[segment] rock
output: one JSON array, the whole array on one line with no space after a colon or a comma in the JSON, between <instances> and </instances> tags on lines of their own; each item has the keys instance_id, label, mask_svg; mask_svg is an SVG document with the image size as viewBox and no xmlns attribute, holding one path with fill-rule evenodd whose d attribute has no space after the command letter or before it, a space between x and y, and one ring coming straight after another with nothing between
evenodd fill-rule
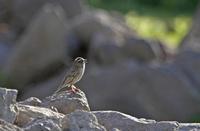
<instances>
[{"instance_id":1,"label":"rock","mask_svg":"<svg viewBox=\"0 0 200 131\"><path fill-rule=\"evenodd\" d=\"M75 111L76 110L82 110L89 111L90 109L85 95L80 89L79 92L75 93L69 92L71 91L66 91L56 94L53 95L42 100L42 102L41 106L49 108L54 107L58 110L59 113L68 114Z\"/></svg>"},{"instance_id":2,"label":"rock","mask_svg":"<svg viewBox=\"0 0 200 131\"><path fill-rule=\"evenodd\" d=\"M41 100L35 97L31 97L23 101L17 103L24 105L38 106L42 105L41 104Z\"/></svg>"},{"instance_id":3,"label":"rock","mask_svg":"<svg viewBox=\"0 0 200 131\"><path fill-rule=\"evenodd\" d=\"M105 12L100 10L95 11L83 13L81 16L75 19L71 23L70 29L74 32L83 43L89 43L90 45L89 46L85 44L86 49L87 48L89 47L88 53L88 57L91 62L97 64L104 65L108 65L120 62L124 59L136 59L143 62L149 62L153 60L157 60L158 58L162 57L163 53L161 48L159 44L154 44L157 42L149 42L143 39L139 39L135 34L134 31L130 30L126 24L123 20L120 20Z\"/></svg>"},{"instance_id":4,"label":"rock","mask_svg":"<svg viewBox=\"0 0 200 131\"><path fill-rule=\"evenodd\" d=\"M27 124L23 129L26 131L47 131L45 130L50 131L62 131L58 124L56 124L53 120L44 118L42 119L36 119Z\"/></svg>"},{"instance_id":5,"label":"rock","mask_svg":"<svg viewBox=\"0 0 200 131\"><path fill-rule=\"evenodd\" d=\"M91 40L88 55L90 62L94 63L98 66L99 65L109 65L119 63L126 59L134 59L138 61L139 62L149 62L161 60L165 60L167 56L166 57L167 53L165 50L164 46L161 45L161 43L151 41L147 41L143 39L137 38L137 37L133 35L131 36L116 32L108 28L107 30L102 30L94 34Z\"/></svg>"},{"instance_id":6,"label":"rock","mask_svg":"<svg viewBox=\"0 0 200 131\"><path fill-rule=\"evenodd\" d=\"M18 113L16 117L15 124L19 126L19 127L23 127L24 126L30 122L34 119L40 118L44 118L51 119L55 123L59 124L60 118L61 120L64 116L65 115L52 111L51 109L40 107L25 105L17 104L18 110L19 113Z\"/></svg>"},{"instance_id":7,"label":"rock","mask_svg":"<svg viewBox=\"0 0 200 131\"><path fill-rule=\"evenodd\" d=\"M194 131L192 130L196 131L200 130L200 125L197 123L181 123L180 126L179 131Z\"/></svg>"},{"instance_id":8,"label":"rock","mask_svg":"<svg viewBox=\"0 0 200 131\"><path fill-rule=\"evenodd\" d=\"M135 38L137 37L133 37L128 39L127 38L126 43L123 48L123 53L129 58L133 58L140 61L145 62L147 62L158 59L159 53L158 55L159 51L159 50L156 45L157 45L157 44L149 42L143 39Z\"/></svg>"},{"instance_id":9,"label":"rock","mask_svg":"<svg viewBox=\"0 0 200 131\"><path fill-rule=\"evenodd\" d=\"M83 1L81 0L61 0L57 1L41 0L28 0L30 1L22 0L14 0L16 1L12 1L13 7L12 11L13 17L12 21L14 26L17 30L21 30L20 29L25 27L33 20L36 15L40 10L43 6L49 3L54 4L52 5L57 5L61 6L64 10L65 14L68 18L72 18L82 13L84 9L83 5Z\"/></svg>"},{"instance_id":10,"label":"rock","mask_svg":"<svg viewBox=\"0 0 200 131\"><path fill-rule=\"evenodd\" d=\"M89 10L87 11L86 11L79 16L72 20L71 24L70 29L75 32L75 33L84 43L88 43L91 39L94 34L100 31L105 30L113 30L113 31L126 36L126 35L130 35L134 34L132 30L130 30L124 21L120 20L117 18L113 17L108 13L104 11L100 10Z\"/></svg>"},{"instance_id":11,"label":"rock","mask_svg":"<svg viewBox=\"0 0 200 131\"><path fill-rule=\"evenodd\" d=\"M38 98L34 98L32 97L24 101L19 102L15 104L17 112L15 121L11 123L7 122L5 117L1 117L0 122L0 131L37 131L41 130L56 131L90 131L133 131L133 130L140 131L179 131L200 130L200 123L181 123L174 121L160 121L144 119L144 118L139 119L135 117L122 113L115 111L89 111L89 107L88 105L87 109L77 107L71 110L70 104L65 104L68 102L63 102L72 99L84 99L85 103L87 100L83 92L81 91L73 94L68 91L64 91L49 97L45 99L41 102ZM11 96L16 97L16 90L6 89L0 89L0 94L4 94L6 92ZM0 98L7 100L5 95L1 95ZM65 112L60 109L58 108L65 108ZM66 115L57 112L59 111L66 114ZM76 101L72 101L72 103L76 104ZM13 98L13 102L17 98ZM163 112L168 113L164 109ZM122 103L119 104L123 107ZM58 101L60 101L60 106L58 102ZM34 104L36 106L30 106ZM40 107L45 106L47 107Z\"/></svg>"},{"instance_id":12,"label":"rock","mask_svg":"<svg viewBox=\"0 0 200 131\"><path fill-rule=\"evenodd\" d=\"M192 88L194 88L195 92L199 92L196 94L198 98L198 93L200 93L200 87L199 89L200 83L200 70L199 68L200 64L199 60L200 62L200 53L195 52L191 51L183 51L177 55L175 61L175 63L182 71L187 77L191 82L193 86L189 87Z\"/></svg>"},{"instance_id":13,"label":"rock","mask_svg":"<svg viewBox=\"0 0 200 131\"><path fill-rule=\"evenodd\" d=\"M15 121L17 113L17 110L15 104L16 104L17 90L13 89L0 88L0 119L2 119L8 122L13 123Z\"/></svg>"},{"instance_id":14,"label":"rock","mask_svg":"<svg viewBox=\"0 0 200 131\"><path fill-rule=\"evenodd\" d=\"M22 131L24 130L20 128L15 125L12 124L1 119L0 120L0 131Z\"/></svg>"},{"instance_id":15,"label":"rock","mask_svg":"<svg viewBox=\"0 0 200 131\"><path fill-rule=\"evenodd\" d=\"M113 111L94 111L91 113L94 113L98 120L101 125L104 125L107 130L112 130L117 128L118 130L125 131L134 131L132 130L141 131L184 131L195 130L199 130L200 128L200 124L185 124L179 123L175 121L162 121L158 122L154 120L139 119L119 112Z\"/></svg>"},{"instance_id":16,"label":"rock","mask_svg":"<svg viewBox=\"0 0 200 131\"><path fill-rule=\"evenodd\" d=\"M65 57L66 53L66 48L65 37L67 28L65 24L66 22L65 15L61 7L57 6L50 5L46 5L39 14L29 26L26 32L22 36L18 42L16 47L10 57L8 61L5 65L4 72L9 78L11 84L18 88L22 88L31 81L35 83L41 79L45 79L45 77L49 76L58 69L63 66L63 62L64 60L68 61L70 59L67 57Z\"/></svg>"},{"instance_id":17,"label":"rock","mask_svg":"<svg viewBox=\"0 0 200 131\"><path fill-rule=\"evenodd\" d=\"M139 64L132 61L124 61L120 64L113 65L110 67L94 67L90 66L84 76L82 80L77 84L83 91L87 92L88 101L90 102L90 106L92 110L103 110L107 109L116 110L130 114L131 114L137 117L143 117L160 120L176 120L183 121L188 120L192 116L199 113L200 109L200 105L199 92L194 88L192 83L188 79L185 75L176 65L172 64L173 63L160 66L158 65L149 65Z\"/></svg>"},{"instance_id":18,"label":"rock","mask_svg":"<svg viewBox=\"0 0 200 131\"><path fill-rule=\"evenodd\" d=\"M123 50L122 49L125 43L125 40L122 35L112 30L106 29L108 30L103 30L98 32L94 34L91 40L89 49L88 54L88 58L90 62L91 65L91 63L94 64L94 63L97 65L105 65L116 64L117 62L121 62L121 60L125 58L124 57Z\"/></svg>"},{"instance_id":19,"label":"rock","mask_svg":"<svg viewBox=\"0 0 200 131\"><path fill-rule=\"evenodd\" d=\"M99 124L97 119L94 114L90 113L91 112L81 111L76 111L72 113L65 116L62 121L62 127L64 130L77 131L106 131L106 130L103 126Z\"/></svg>"}]
</instances>

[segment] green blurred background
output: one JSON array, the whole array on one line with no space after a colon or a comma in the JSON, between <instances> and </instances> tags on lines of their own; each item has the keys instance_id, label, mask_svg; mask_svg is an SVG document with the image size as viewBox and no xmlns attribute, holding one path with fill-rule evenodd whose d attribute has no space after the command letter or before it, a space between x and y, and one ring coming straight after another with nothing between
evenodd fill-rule
<instances>
[{"instance_id":1,"label":"green blurred background","mask_svg":"<svg viewBox=\"0 0 200 131\"><path fill-rule=\"evenodd\" d=\"M177 48L179 44L188 31L191 25L192 17L195 11L198 1L199 0L142 0L122 0L124 1L118 0L87 0L88 4L92 6L92 7L105 9L109 11L116 11L120 12L125 16L127 24L138 33L138 35L144 38L152 39L155 40L159 40L164 43L170 48Z\"/></svg>"}]
</instances>

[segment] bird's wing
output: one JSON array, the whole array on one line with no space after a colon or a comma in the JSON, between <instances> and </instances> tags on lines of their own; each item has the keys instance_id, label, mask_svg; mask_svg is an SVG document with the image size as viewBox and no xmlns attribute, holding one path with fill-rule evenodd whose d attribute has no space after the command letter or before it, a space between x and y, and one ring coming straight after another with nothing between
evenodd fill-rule
<instances>
[{"instance_id":1,"label":"bird's wing","mask_svg":"<svg viewBox=\"0 0 200 131\"><path fill-rule=\"evenodd\" d=\"M66 74L59 87L56 92L58 92L62 89L68 86L70 86L70 83L71 85L75 77L76 73L76 71L72 69L70 70L66 73Z\"/></svg>"}]
</instances>

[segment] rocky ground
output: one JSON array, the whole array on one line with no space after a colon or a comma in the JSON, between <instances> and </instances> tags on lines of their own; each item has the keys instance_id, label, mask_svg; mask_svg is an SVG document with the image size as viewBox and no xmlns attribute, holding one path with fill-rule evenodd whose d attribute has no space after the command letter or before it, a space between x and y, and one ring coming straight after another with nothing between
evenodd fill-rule
<instances>
[{"instance_id":1,"label":"rocky ground","mask_svg":"<svg viewBox=\"0 0 200 131\"><path fill-rule=\"evenodd\" d=\"M53 103L51 94L55 91L63 78L66 71L72 62L72 60L78 56L87 58L88 62L83 79L76 86L87 92L87 96L91 110L117 110L138 117L152 118L158 120L176 120L182 122L188 121L200 114L200 51L198 47L200 30L198 16L191 31L183 42L183 46L174 53L158 41L151 41L139 38L136 33L127 26L122 15L115 13L97 9L91 9L85 4L83 0L61 0L57 1L41 0L16 0L12 1L6 0L0 0L0 86L11 88L15 88L19 91L18 96L18 100L24 100L31 96L39 98L28 99L25 103L32 103L37 105L37 108L28 107L32 104L25 104L17 101L18 108L11 106L8 114L2 115L7 117L12 118L19 114L14 109L18 109L24 112L28 110L35 110L29 112L37 114L38 107L45 107L40 110L49 110L51 105L55 113L54 106L61 113L65 113L69 114L69 119L74 119L75 124L77 119L73 117L80 113L80 110L77 114L69 113L76 109L80 109L89 110L86 100L82 102L83 107L78 107L79 104L71 106L66 106L62 107L57 100L69 95L54 96L55 100ZM174 122L157 122L134 118L117 112L87 112L89 117L84 116L90 121L90 115L94 120L91 125L101 125L98 129L108 129L117 128L121 129L119 125L124 125L122 121L109 121L104 123L104 117L116 117L120 120L125 118L133 124L129 124L133 129L142 125L140 129L154 128L154 129L164 125L168 131L168 124L170 128L184 129L198 126L196 125L178 124ZM26 121L20 120L21 116L17 118L22 125L16 123L16 119L7 120L8 122L13 123L22 128L29 128L22 123L33 119L29 113L24 113ZM54 121L49 122L49 119L53 113L44 114L39 112L43 116L47 116L46 124L51 125ZM73 102L66 100L63 105L68 105L73 104ZM43 121L43 120L32 121L34 126ZM2 107L2 111L10 105ZM81 97L81 93L80 95L68 97ZM57 117L65 116L61 114ZM61 126L55 127L59 129Z\"/></svg>"},{"instance_id":2,"label":"rocky ground","mask_svg":"<svg viewBox=\"0 0 200 131\"><path fill-rule=\"evenodd\" d=\"M35 97L31 97L23 101L16 102L18 90L12 89L0 88L0 130L3 131L66 131L196 131L200 130L200 124L194 123L179 123L175 121L161 121L149 120L142 118L137 118L120 112L114 111L91 111L85 95L81 90L78 92L74 93L67 91L61 92L58 94L54 94L45 98L41 100Z\"/></svg>"}]
</instances>

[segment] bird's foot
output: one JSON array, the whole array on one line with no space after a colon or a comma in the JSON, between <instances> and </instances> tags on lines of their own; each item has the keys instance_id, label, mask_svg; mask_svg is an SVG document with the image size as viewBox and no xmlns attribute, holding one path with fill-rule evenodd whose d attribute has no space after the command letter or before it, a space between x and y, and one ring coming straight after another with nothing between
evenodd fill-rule
<instances>
[{"instance_id":1,"label":"bird's foot","mask_svg":"<svg viewBox=\"0 0 200 131\"><path fill-rule=\"evenodd\" d=\"M79 89L74 86L71 86L71 89L68 91L75 94L76 93L80 91Z\"/></svg>"}]
</instances>

